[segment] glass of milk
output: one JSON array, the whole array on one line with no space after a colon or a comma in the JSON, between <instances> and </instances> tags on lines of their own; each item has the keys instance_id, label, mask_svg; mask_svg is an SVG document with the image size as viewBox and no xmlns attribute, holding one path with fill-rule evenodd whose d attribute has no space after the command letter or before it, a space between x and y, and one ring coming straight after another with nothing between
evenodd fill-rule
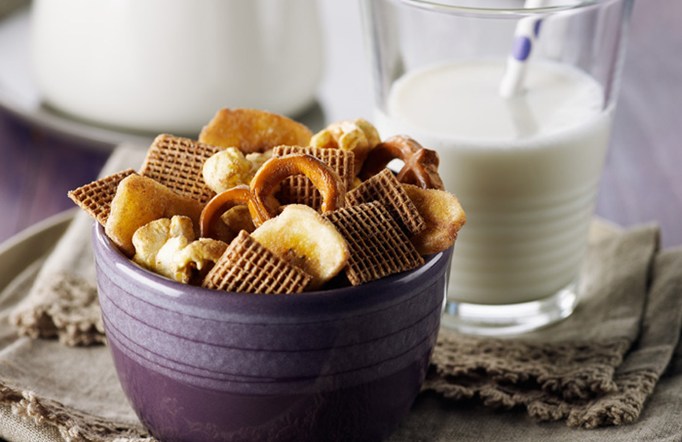
<instances>
[{"instance_id":1,"label":"glass of milk","mask_svg":"<svg viewBox=\"0 0 682 442\"><path fill-rule=\"evenodd\" d=\"M363 15L375 86L376 122L383 137L404 132L440 154L440 172L448 191L456 194L467 214L467 223L459 234L452 262L443 324L467 333L498 335L519 333L545 326L570 315L579 300L580 273L601 172L607 150L624 51L624 41L632 0L516 0L362 0ZM528 57L519 65L518 92L505 96L500 90L502 81L509 72L510 56L519 52Z\"/></svg>"}]
</instances>

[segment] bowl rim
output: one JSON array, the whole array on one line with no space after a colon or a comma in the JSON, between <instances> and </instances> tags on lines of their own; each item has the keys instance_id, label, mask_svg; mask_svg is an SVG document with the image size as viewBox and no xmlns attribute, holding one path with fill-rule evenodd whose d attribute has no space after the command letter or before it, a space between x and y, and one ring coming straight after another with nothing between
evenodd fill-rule
<instances>
[{"instance_id":1,"label":"bowl rim","mask_svg":"<svg viewBox=\"0 0 682 442\"><path fill-rule=\"evenodd\" d=\"M443 267L448 265L453 248L425 257L424 265L412 270L392 275L362 285L306 292L293 295L254 294L213 290L177 282L157 274L140 266L124 255L105 233L104 228L95 221L93 232L93 245L96 265L105 271L110 270L107 275L114 283L133 284L147 287L149 293L128 293L156 305L167 307L169 302L183 307L186 313L192 313L193 307L198 307L196 315L206 319L223 317L225 311L237 314L245 314L258 316L281 312L282 308L312 313L320 320L319 314L330 313L330 317L338 317L334 308L345 311L371 307L380 308L405 301L437 281ZM223 311L219 314L206 316L205 309ZM391 289L401 287L399 293Z\"/></svg>"}]
</instances>

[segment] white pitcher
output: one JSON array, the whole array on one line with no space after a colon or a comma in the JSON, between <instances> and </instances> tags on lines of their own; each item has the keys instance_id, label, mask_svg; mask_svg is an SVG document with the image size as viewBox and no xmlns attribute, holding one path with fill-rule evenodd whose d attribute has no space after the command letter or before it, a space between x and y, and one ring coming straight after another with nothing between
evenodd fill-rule
<instances>
[{"instance_id":1,"label":"white pitcher","mask_svg":"<svg viewBox=\"0 0 682 442\"><path fill-rule=\"evenodd\" d=\"M34 0L32 10L32 58L36 82L46 102L65 113L87 121L134 130L194 134L222 107L253 107L291 115L302 112L314 99L322 71L322 42L316 0Z\"/></svg>"}]
</instances>

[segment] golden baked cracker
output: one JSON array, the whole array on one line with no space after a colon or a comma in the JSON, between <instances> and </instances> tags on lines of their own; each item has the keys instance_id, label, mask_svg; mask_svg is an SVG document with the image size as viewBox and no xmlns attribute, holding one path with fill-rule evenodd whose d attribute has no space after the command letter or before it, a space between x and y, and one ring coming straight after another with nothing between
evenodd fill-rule
<instances>
[{"instance_id":1,"label":"golden baked cracker","mask_svg":"<svg viewBox=\"0 0 682 442\"><path fill-rule=\"evenodd\" d=\"M140 265L156 273L179 282L187 284L194 280L201 281L213 265L222 255L227 247L227 243L213 239L205 238L196 239L192 220L185 216L176 215L171 218L162 218L149 222L135 231L132 239L135 249L133 260Z\"/></svg>"},{"instance_id":2,"label":"golden baked cracker","mask_svg":"<svg viewBox=\"0 0 682 442\"><path fill-rule=\"evenodd\" d=\"M331 223L310 207L298 204L286 205L279 215L266 221L251 233L252 237L261 244L288 262L299 267L312 277L309 286L311 290L319 289L324 284L336 276L346 265L349 255L348 247L344 238Z\"/></svg>"},{"instance_id":3,"label":"golden baked cracker","mask_svg":"<svg viewBox=\"0 0 682 442\"><path fill-rule=\"evenodd\" d=\"M434 189L426 189L410 184L401 184L425 221L426 228L409 239L420 253L424 255L437 253L451 247L455 242L458 232L466 221L466 215L457 198L453 195L445 191Z\"/></svg>"},{"instance_id":4,"label":"golden baked cracker","mask_svg":"<svg viewBox=\"0 0 682 442\"><path fill-rule=\"evenodd\" d=\"M246 231L242 231L230 244L225 252L207 275L201 285L205 288L235 292L273 294L290 294L302 292L312 278L299 268L289 264L256 241Z\"/></svg>"},{"instance_id":5,"label":"golden baked cracker","mask_svg":"<svg viewBox=\"0 0 682 442\"><path fill-rule=\"evenodd\" d=\"M137 173L132 169L128 169L97 180L68 192L67 196L82 209L93 217L104 227L110 212L111 202L113 199L118 185L122 180L128 176Z\"/></svg>"},{"instance_id":6,"label":"golden baked cracker","mask_svg":"<svg viewBox=\"0 0 682 442\"><path fill-rule=\"evenodd\" d=\"M253 232L255 229L250 213L247 206L236 206L224 212L220 217L221 224L224 226L225 236L231 240L237 236L240 231L244 230L249 233Z\"/></svg>"},{"instance_id":7,"label":"golden baked cracker","mask_svg":"<svg viewBox=\"0 0 682 442\"><path fill-rule=\"evenodd\" d=\"M426 226L424 220L417 210L414 204L391 171L387 168L376 174L351 191L346 196L347 205L354 205L374 201L379 201L383 203L402 228L410 235L414 235L422 231Z\"/></svg>"},{"instance_id":8,"label":"golden baked cracker","mask_svg":"<svg viewBox=\"0 0 682 442\"><path fill-rule=\"evenodd\" d=\"M314 135L311 139L310 144L315 147L326 148L334 148L354 152L354 176L358 175L368 155L381 140L377 130L369 121L359 118L352 121L340 121L333 123Z\"/></svg>"},{"instance_id":9,"label":"golden baked cracker","mask_svg":"<svg viewBox=\"0 0 682 442\"><path fill-rule=\"evenodd\" d=\"M255 173L255 168L252 162L246 159L244 155L239 149L232 147L227 147L208 158L203 164L202 169L202 176L207 186L216 193L220 193L240 185L248 185Z\"/></svg>"},{"instance_id":10,"label":"golden baked cracker","mask_svg":"<svg viewBox=\"0 0 682 442\"><path fill-rule=\"evenodd\" d=\"M423 265L424 261L382 202L374 201L344 208L322 215L332 222L346 240L349 248L350 254L346 270L346 274L350 282L356 286L366 282L382 278L389 275L410 270Z\"/></svg>"},{"instance_id":11,"label":"golden baked cracker","mask_svg":"<svg viewBox=\"0 0 682 442\"><path fill-rule=\"evenodd\" d=\"M304 125L284 116L256 109L220 109L213 118L202 130L199 137L199 142L225 147L238 147L243 153L263 152L279 145L295 145L308 146L313 133Z\"/></svg>"},{"instance_id":12,"label":"golden baked cracker","mask_svg":"<svg viewBox=\"0 0 682 442\"><path fill-rule=\"evenodd\" d=\"M175 215L184 215L191 218L196 232L203 205L195 200L178 194L163 185L148 177L133 174L120 181L111 204L111 209L105 225L105 233L127 256L133 256L135 251L132 241L132 237L137 229L152 221L161 218L170 218Z\"/></svg>"},{"instance_id":13,"label":"golden baked cracker","mask_svg":"<svg viewBox=\"0 0 682 442\"><path fill-rule=\"evenodd\" d=\"M205 183L202 172L204 162L223 148L199 142L190 139L166 134L161 134L155 139L150 147L140 172L141 175L151 178L179 194L197 200L203 204L216 194Z\"/></svg>"},{"instance_id":14,"label":"golden baked cracker","mask_svg":"<svg viewBox=\"0 0 682 442\"><path fill-rule=\"evenodd\" d=\"M354 155L352 151L311 147L291 146L282 146L274 147L273 156L278 157L286 156L292 154L307 154L319 159L332 168L341 178L347 189L351 188L354 178ZM320 209L322 200L320 193L308 178L302 175L298 175L287 178L282 184L277 198L284 204L304 204L318 210Z\"/></svg>"}]
</instances>

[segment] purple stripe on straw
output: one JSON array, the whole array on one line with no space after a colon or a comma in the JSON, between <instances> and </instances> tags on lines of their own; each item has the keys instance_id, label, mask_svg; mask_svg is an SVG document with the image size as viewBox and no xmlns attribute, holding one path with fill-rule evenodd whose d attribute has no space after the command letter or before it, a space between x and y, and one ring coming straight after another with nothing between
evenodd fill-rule
<instances>
[{"instance_id":1,"label":"purple stripe on straw","mask_svg":"<svg viewBox=\"0 0 682 442\"><path fill-rule=\"evenodd\" d=\"M514 46L512 52L512 57L520 61L525 61L529 56L531 52L532 46L531 40L526 36L519 36L515 39Z\"/></svg>"},{"instance_id":2,"label":"purple stripe on straw","mask_svg":"<svg viewBox=\"0 0 682 442\"><path fill-rule=\"evenodd\" d=\"M542 20L538 20L534 23L534 27L533 32L536 39L539 36L542 24Z\"/></svg>"}]
</instances>

